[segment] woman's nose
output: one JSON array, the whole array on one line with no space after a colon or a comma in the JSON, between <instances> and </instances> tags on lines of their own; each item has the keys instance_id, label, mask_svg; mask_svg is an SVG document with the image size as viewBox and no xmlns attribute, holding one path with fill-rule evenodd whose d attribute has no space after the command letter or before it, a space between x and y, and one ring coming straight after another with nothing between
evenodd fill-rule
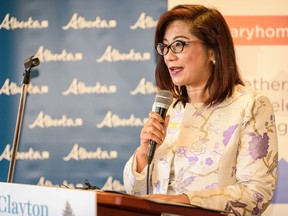
<instances>
[{"instance_id":1,"label":"woman's nose","mask_svg":"<svg viewBox=\"0 0 288 216\"><path fill-rule=\"evenodd\" d=\"M178 58L176 54L174 52L173 53L171 49L169 49L167 54L164 56L165 60L169 61L176 60Z\"/></svg>"}]
</instances>

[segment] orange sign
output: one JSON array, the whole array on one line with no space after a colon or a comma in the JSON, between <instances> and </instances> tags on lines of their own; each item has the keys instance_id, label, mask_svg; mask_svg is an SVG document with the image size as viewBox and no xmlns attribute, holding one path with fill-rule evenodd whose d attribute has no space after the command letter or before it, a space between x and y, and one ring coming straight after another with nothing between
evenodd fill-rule
<instances>
[{"instance_id":1,"label":"orange sign","mask_svg":"<svg viewBox=\"0 0 288 216\"><path fill-rule=\"evenodd\" d=\"M229 25L230 29L235 45L288 45L288 16L225 16L225 19Z\"/></svg>"}]
</instances>

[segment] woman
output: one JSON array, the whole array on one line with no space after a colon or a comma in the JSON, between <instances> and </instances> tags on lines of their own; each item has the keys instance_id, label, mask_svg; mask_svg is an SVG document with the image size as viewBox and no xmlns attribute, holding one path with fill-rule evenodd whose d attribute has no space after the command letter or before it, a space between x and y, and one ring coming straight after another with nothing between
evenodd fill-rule
<instances>
[{"instance_id":1,"label":"woman","mask_svg":"<svg viewBox=\"0 0 288 216\"><path fill-rule=\"evenodd\" d=\"M161 16L156 27L155 44L158 55L156 70L156 83L159 89L168 90L173 93L174 103L169 109L165 119L155 112L149 113L149 119L141 130L140 139L140 145L127 163L124 170L124 183L127 193L138 195L146 194L147 152L150 140L154 140L158 144L151 166L151 176L150 195L146 197L157 198L176 202L189 203L195 205L243 215L260 215L267 207L271 201L276 184L277 162L277 135L273 110L269 99L265 96L258 92L247 88L240 76L237 66L233 42L229 29L222 15L217 10L198 5L181 5L175 7Z\"/></svg>"}]
</instances>

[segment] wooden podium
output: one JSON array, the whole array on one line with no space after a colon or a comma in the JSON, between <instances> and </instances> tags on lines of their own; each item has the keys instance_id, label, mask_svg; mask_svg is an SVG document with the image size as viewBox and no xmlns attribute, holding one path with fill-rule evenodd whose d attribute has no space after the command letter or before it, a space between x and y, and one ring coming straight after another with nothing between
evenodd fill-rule
<instances>
[{"instance_id":1,"label":"wooden podium","mask_svg":"<svg viewBox=\"0 0 288 216\"><path fill-rule=\"evenodd\" d=\"M97 192L97 215L102 216L111 216L115 215L120 216L133 216L156 215L164 215L203 216L218 216L225 214L217 211L205 209L198 207L191 206L183 204L174 204L145 199L136 196L114 192Z\"/></svg>"},{"instance_id":2,"label":"wooden podium","mask_svg":"<svg viewBox=\"0 0 288 216\"><path fill-rule=\"evenodd\" d=\"M113 191L83 190L63 188L21 184L9 183L0 182L0 190L1 204L0 215L21 215L25 216L34 215L67 215L108 216L146 216L144 215L179 216L219 216L225 214L221 212L189 205L153 199L148 199L141 197L117 192Z\"/></svg>"}]
</instances>

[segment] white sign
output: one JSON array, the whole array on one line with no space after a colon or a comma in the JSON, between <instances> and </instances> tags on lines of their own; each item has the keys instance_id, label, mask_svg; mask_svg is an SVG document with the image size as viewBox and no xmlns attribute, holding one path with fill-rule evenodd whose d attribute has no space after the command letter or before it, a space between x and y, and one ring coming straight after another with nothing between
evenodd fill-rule
<instances>
[{"instance_id":1,"label":"white sign","mask_svg":"<svg viewBox=\"0 0 288 216\"><path fill-rule=\"evenodd\" d=\"M88 191L72 189L67 189L51 187L47 187L21 184L7 183L0 182L0 215L3 216L15 215L30 216L79 216L87 215L92 216L96 215L96 191Z\"/></svg>"}]
</instances>

